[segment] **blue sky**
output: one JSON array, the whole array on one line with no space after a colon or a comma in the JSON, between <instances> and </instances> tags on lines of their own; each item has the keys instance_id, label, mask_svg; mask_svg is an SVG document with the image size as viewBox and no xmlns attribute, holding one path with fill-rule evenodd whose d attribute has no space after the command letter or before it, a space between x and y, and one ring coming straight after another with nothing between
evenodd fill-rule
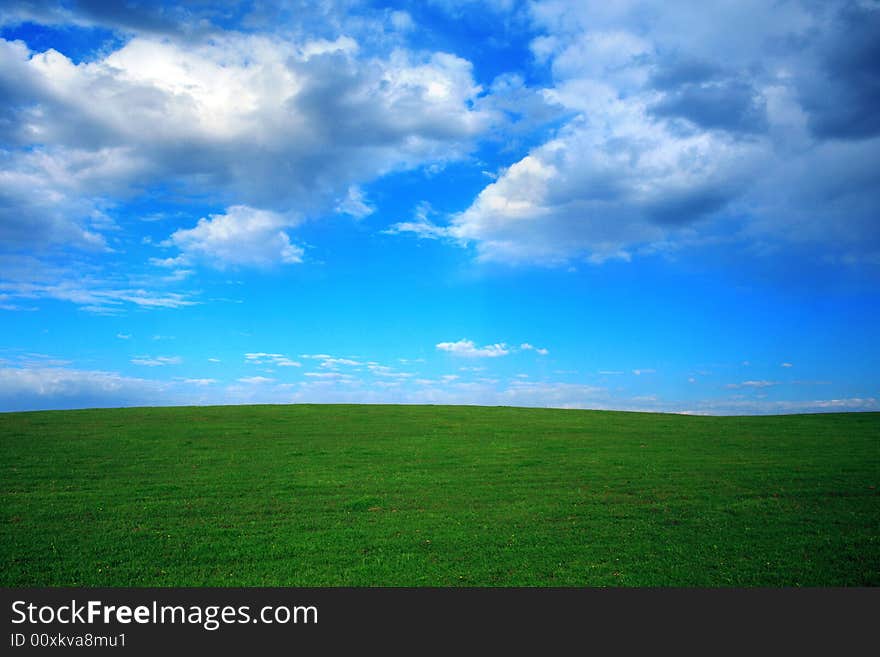
<instances>
[{"instance_id":1,"label":"blue sky","mask_svg":"<svg viewBox=\"0 0 880 657\"><path fill-rule=\"evenodd\" d=\"M685 3L443 0L383 3L339 0L325 3L204 3L5 2L0 17L0 410L183 404L327 402L496 404L726 414L880 410L880 294L880 4L873 2L708 2L698 11Z\"/></svg>"}]
</instances>

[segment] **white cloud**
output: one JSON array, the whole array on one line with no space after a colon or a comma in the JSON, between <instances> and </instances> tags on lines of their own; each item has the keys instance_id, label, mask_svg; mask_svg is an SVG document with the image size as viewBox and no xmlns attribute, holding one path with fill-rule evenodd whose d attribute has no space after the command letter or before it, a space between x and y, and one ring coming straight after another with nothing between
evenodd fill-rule
<instances>
[{"instance_id":1,"label":"white cloud","mask_svg":"<svg viewBox=\"0 0 880 657\"><path fill-rule=\"evenodd\" d=\"M141 356L131 359L132 364L153 367L181 364L182 360L179 356L159 356L155 357L145 356Z\"/></svg>"},{"instance_id":2,"label":"white cloud","mask_svg":"<svg viewBox=\"0 0 880 657\"><path fill-rule=\"evenodd\" d=\"M130 334L117 333L116 336L119 339L124 340L128 340L133 336Z\"/></svg>"},{"instance_id":3,"label":"white cloud","mask_svg":"<svg viewBox=\"0 0 880 657\"><path fill-rule=\"evenodd\" d=\"M329 382L350 383L355 381L355 378L351 375L333 371L328 372L309 372L305 373L305 376L317 380Z\"/></svg>"},{"instance_id":4,"label":"white cloud","mask_svg":"<svg viewBox=\"0 0 880 657\"><path fill-rule=\"evenodd\" d=\"M520 350L527 351L535 351L539 355L545 356L549 354L549 350L545 348L541 348L533 346L529 343L524 343L520 345Z\"/></svg>"},{"instance_id":5,"label":"white cloud","mask_svg":"<svg viewBox=\"0 0 880 657\"><path fill-rule=\"evenodd\" d=\"M145 309L180 308L197 304L190 294L161 290L149 285L149 281L141 281L129 274L122 274L106 278L93 273L95 269L75 261L62 265L55 265L35 257L0 253L0 293L12 298L29 299L54 299L76 304L84 310L100 314L120 313L133 306Z\"/></svg>"},{"instance_id":6,"label":"white cloud","mask_svg":"<svg viewBox=\"0 0 880 657\"><path fill-rule=\"evenodd\" d=\"M0 368L0 410L6 411L48 409L83 408L149 405L172 403L167 393L168 385L160 382L124 376L112 372L81 370L56 367L33 367L29 368Z\"/></svg>"},{"instance_id":7,"label":"white cloud","mask_svg":"<svg viewBox=\"0 0 880 657\"><path fill-rule=\"evenodd\" d=\"M656 48L650 34L643 36L628 30L630 15L614 18L603 7L591 5L590 13L578 6L539 1L531 6L533 21L549 33L533 42L535 55L551 64L555 84L544 93L574 116L552 138L500 172L496 180L484 188L468 209L455 216L448 232L464 243L474 243L481 260L561 264L578 257L597 264L613 259L630 260L635 249L689 234L689 224L724 207L744 187L750 166L761 151L760 146L717 131L680 130L653 116L650 109L657 95L647 84Z\"/></svg>"},{"instance_id":8,"label":"white cloud","mask_svg":"<svg viewBox=\"0 0 880 657\"><path fill-rule=\"evenodd\" d=\"M598 100L596 108L578 108L595 118L571 122L554 138L505 170L496 181L485 187L468 209L454 217L449 233L463 242L474 242L482 260L560 264L578 256L599 263L611 259L629 260L634 247L661 242L680 232L697 217L708 215L723 207L741 185L754 147L719 135L703 134L686 137L671 134L666 127L647 117L644 104L613 98L611 89L584 89L579 93Z\"/></svg>"},{"instance_id":9,"label":"white cloud","mask_svg":"<svg viewBox=\"0 0 880 657\"><path fill-rule=\"evenodd\" d=\"M325 368L336 368L340 366L357 367L362 365L362 363L356 360L345 358L339 358L327 357L329 358L324 358L320 364L320 367Z\"/></svg>"},{"instance_id":10,"label":"white cloud","mask_svg":"<svg viewBox=\"0 0 880 657\"><path fill-rule=\"evenodd\" d=\"M296 384L280 383L269 377L243 377L235 384L221 389L213 379L184 379L173 382L127 377L111 372L89 371L35 365L31 367L0 367L0 411L38 409L193 404L286 403L390 403L507 405L537 407L609 409L721 414L788 413L833 411L878 410L880 405L875 397L858 397L809 400L786 400L710 399L694 402L674 402L650 394L631 399L615 397L605 388L576 383L540 382L519 379L499 387L499 380L487 378L471 382L426 379L410 380L407 386L396 380L366 383L349 375L333 372L314 372L310 379Z\"/></svg>"},{"instance_id":11,"label":"white cloud","mask_svg":"<svg viewBox=\"0 0 880 657\"><path fill-rule=\"evenodd\" d=\"M390 15L390 21L394 28L402 32L407 32L413 30L416 26L410 14L405 11L392 11Z\"/></svg>"},{"instance_id":12,"label":"white cloud","mask_svg":"<svg viewBox=\"0 0 880 657\"><path fill-rule=\"evenodd\" d=\"M346 214L358 219L368 216L374 212L375 208L369 205L361 189L356 186L351 186L348 190L345 198L337 204L336 209L338 213Z\"/></svg>"},{"instance_id":13,"label":"white cloud","mask_svg":"<svg viewBox=\"0 0 880 657\"><path fill-rule=\"evenodd\" d=\"M301 363L293 360L283 354L259 352L245 353L245 361L253 364L277 366L280 367L302 367Z\"/></svg>"},{"instance_id":14,"label":"white cloud","mask_svg":"<svg viewBox=\"0 0 880 657\"><path fill-rule=\"evenodd\" d=\"M739 383L727 384L725 387L729 389L753 388L760 389L780 385L780 383L775 381L761 380L750 380Z\"/></svg>"},{"instance_id":15,"label":"white cloud","mask_svg":"<svg viewBox=\"0 0 880 657\"><path fill-rule=\"evenodd\" d=\"M783 414L825 412L874 411L880 410L880 403L875 397L853 397L845 398L802 400L707 400L694 404L690 407L697 412L726 415L759 414Z\"/></svg>"},{"instance_id":16,"label":"white cloud","mask_svg":"<svg viewBox=\"0 0 880 657\"><path fill-rule=\"evenodd\" d=\"M378 364L379 363L368 363L367 368L374 376L381 377L403 379L413 377L412 373L398 371L390 367Z\"/></svg>"},{"instance_id":17,"label":"white cloud","mask_svg":"<svg viewBox=\"0 0 880 657\"><path fill-rule=\"evenodd\" d=\"M253 376L249 377L244 377L237 379L239 382L250 385L261 385L271 383L275 381L274 378L259 376Z\"/></svg>"},{"instance_id":18,"label":"white cloud","mask_svg":"<svg viewBox=\"0 0 880 657\"><path fill-rule=\"evenodd\" d=\"M640 376L644 374L651 374L656 373L656 369L635 369L631 371L635 376Z\"/></svg>"},{"instance_id":19,"label":"white cloud","mask_svg":"<svg viewBox=\"0 0 880 657\"><path fill-rule=\"evenodd\" d=\"M15 362L19 367L25 367L39 369L43 369L55 367L60 367L69 365L72 361L56 358L47 354L30 352L14 356L11 360ZM0 362L4 362L6 359L0 359Z\"/></svg>"},{"instance_id":20,"label":"white cloud","mask_svg":"<svg viewBox=\"0 0 880 657\"><path fill-rule=\"evenodd\" d=\"M456 342L444 342L436 344L436 350L445 351L457 356L468 357L498 357L510 354L510 348L504 343L498 343L481 347L477 347L472 340L462 339Z\"/></svg>"},{"instance_id":21,"label":"white cloud","mask_svg":"<svg viewBox=\"0 0 880 657\"><path fill-rule=\"evenodd\" d=\"M118 49L79 64L57 51L31 52L20 42L0 41L0 76L15 81L3 102L14 119L5 129L7 142L25 147L5 152L0 187L1 207L15 210L0 216L0 237L21 242L38 241L102 249L112 200L159 182L187 195L218 191L231 208L269 210L287 216L309 216L326 212L341 197L340 210L362 217L371 211L358 186L388 172L461 158L495 118L493 113L474 104L482 89L474 82L470 63L451 54L397 50L381 53L363 53L353 38L342 34L334 41L218 31L211 39L156 38L137 34ZM275 219L259 236L272 239L262 252L248 239L242 265L269 259L295 263L302 256ZM177 236L195 250L207 240L206 255L238 261L221 233L236 228L220 218L215 226Z\"/></svg>"},{"instance_id":22,"label":"white cloud","mask_svg":"<svg viewBox=\"0 0 880 657\"><path fill-rule=\"evenodd\" d=\"M415 216L413 221L395 223L387 229L381 232L392 235L407 233L411 233L420 239L438 239L452 237L449 228L435 224L430 218L436 213L430 204L426 202L422 202L416 208L414 214Z\"/></svg>"},{"instance_id":23,"label":"white cloud","mask_svg":"<svg viewBox=\"0 0 880 657\"><path fill-rule=\"evenodd\" d=\"M858 164L880 160L880 146L873 102L859 67L834 64L844 51L867 62L878 13L876 6L805 5L801 3L712 2L708 11L697 15L682 5L646 0L622 3L535 0L522 12L540 34L530 45L537 62L550 68L553 84L541 91L545 105L560 106L568 118L551 137L499 171L465 210L452 216L451 225L441 226L423 219L397 224L390 230L471 244L482 261L562 265L580 259L594 264L706 245L724 239L742 246L795 245L821 249L827 262L877 262L880 246L875 223L877 168ZM815 126L831 126L841 137L827 140ZM488 102L501 103L501 89Z\"/></svg>"},{"instance_id":24,"label":"white cloud","mask_svg":"<svg viewBox=\"0 0 880 657\"><path fill-rule=\"evenodd\" d=\"M277 213L243 206L232 206L223 214L214 214L207 218L202 218L194 228L178 230L169 237L168 243L180 249L187 260L203 260L218 268L233 266L249 266L264 267L279 263L286 264L300 263L304 252L302 248L291 244L289 236L282 228L291 224L290 220Z\"/></svg>"},{"instance_id":25,"label":"white cloud","mask_svg":"<svg viewBox=\"0 0 880 657\"><path fill-rule=\"evenodd\" d=\"M784 368L789 368L793 367L793 364L787 362L783 362L780 366Z\"/></svg>"},{"instance_id":26,"label":"white cloud","mask_svg":"<svg viewBox=\"0 0 880 657\"><path fill-rule=\"evenodd\" d=\"M338 357L328 354L301 354L300 358L307 360L315 360L320 361L318 365L320 368L330 370L337 370L341 367L356 368L362 367L366 364L354 358ZM366 366L371 369L378 365L374 363L367 363Z\"/></svg>"},{"instance_id":27,"label":"white cloud","mask_svg":"<svg viewBox=\"0 0 880 657\"><path fill-rule=\"evenodd\" d=\"M188 265L189 263L188 259L185 256L181 255L180 256L164 258L156 258L154 257L149 259L149 263L157 267L170 268L175 268Z\"/></svg>"},{"instance_id":28,"label":"white cloud","mask_svg":"<svg viewBox=\"0 0 880 657\"><path fill-rule=\"evenodd\" d=\"M390 235L408 233L414 234L418 239L438 239L452 236L451 235L449 228L437 225L426 219L425 220L406 222L398 222L382 232Z\"/></svg>"}]
</instances>

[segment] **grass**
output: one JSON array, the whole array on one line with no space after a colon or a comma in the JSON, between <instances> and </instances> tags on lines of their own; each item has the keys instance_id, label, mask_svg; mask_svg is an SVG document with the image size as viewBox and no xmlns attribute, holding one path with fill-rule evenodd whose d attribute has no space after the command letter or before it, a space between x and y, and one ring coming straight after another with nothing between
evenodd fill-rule
<instances>
[{"instance_id":1,"label":"grass","mask_svg":"<svg viewBox=\"0 0 880 657\"><path fill-rule=\"evenodd\" d=\"M90 410L0 414L1 584L7 587L50 586L823 586L880 585L880 413L756 417L694 417L656 414L480 407L294 405Z\"/></svg>"}]
</instances>

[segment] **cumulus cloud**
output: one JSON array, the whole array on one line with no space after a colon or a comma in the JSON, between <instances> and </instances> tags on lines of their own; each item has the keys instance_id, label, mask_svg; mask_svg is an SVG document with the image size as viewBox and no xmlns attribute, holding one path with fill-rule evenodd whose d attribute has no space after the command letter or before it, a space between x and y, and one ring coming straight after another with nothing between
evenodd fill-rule
<instances>
[{"instance_id":1,"label":"cumulus cloud","mask_svg":"<svg viewBox=\"0 0 880 657\"><path fill-rule=\"evenodd\" d=\"M461 241L475 243L482 259L515 262L529 261L559 264L579 255L596 261L630 258L627 248L661 241L677 230L724 207L740 188L745 177L744 163L752 158L753 145L739 143L727 137L705 133L683 136L673 135L667 127L646 118L646 107L633 102L614 99L609 89L599 89L606 102L598 119L572 121L554 138L505 170L497 181L484 188L470 207L454 218L449 232Z\"/></svg>"},{"instance_id":2,"label":"cumulus cloud","mask_svg":"<svg viewBox=\"0 0 880 657\"><path fill-rule=\"evenodd\" d=\"M545 348L536 347L528 343L522 343L520 346L520 350L527 351L533 351L539 355L545 356L549 354L549 350Z\"/></svg>"},{"instance_id":3,"label":"cumulus cloud","mask_svg":"<svg viewBox=\"0 0 880 657\"><path fill-rule=\"evenodd\" d=\"M398 47L364 52L356 40L344 34L331 39L215 31L210 38L186 39L137 31L121 45L80 63L55 50L31 51L24 43L0 40L0 88L5 96L0 124L3 142L0 182L0 238L6 246L37 244L105 250L114 207L135 194L158 187L174 195L214 194L227 210L201 220L195 227L176 230L168 240L186 260L218 266L261 266L302 261L303 252L286 231L299 220L334 210L360 218L374 211L359 186L389 172L462 158L494 119L493 112L474 105L481 88L474 82L470 62L445 52L412 52Z\"/></svg>"},{"instance_id":4,"label":"cumulus cloud","mask_svg":"<svg viewBox=\"0 0 880 657\"><path fill-rule=\"evenodd\" d=\"M880 71L875 34L880 8L868 3L713 3L705 13L651 0L617 4L539 0L528 6L532 27L542 33L531 42L536 61L549 67L554 79L543 95L571 116L551 138L499 172L464 211L453 215L447 226L421 220L397 224L392 230L472 244L481 260L511 263L563 264L575 258L597 263L725 239L753 246L791 243L824 251L842 262L876 259L880 251L880 231L877 226L880 143L875 99Z\"/></svg>"},{"instance_id":5,"label":"cumulus cloud","mask_svg":"<svg viewBox=\"0 0 880 657\"><path fill-rule=\"evenodd\" d=\"M77 152L94 159L94 165L68 175L72 182L91 182L90 188L116 189L149 179L179 178L199 187L207 182L228 186L247 205L306 208L339 197L363 202L355 183L399 166L412 166L451 154L447 146L473 137L484 128L489 117L468 105L479 91L467 61L444 53L420 55L399 50L384 57L360 57L356 43L345 35L333 41L286 41L268 36L222 33L207 41L187 42L138 36L96 61L76 64L57 51L32 52L19 42L4 42L0 69L19 78L18 90L8 103L24 112L14 139L54 147L60 168ZM40 169L52 171L46 162Z\"/></svg>"},{"instance_id":6,"label":"cumulus cloud","mask_svg":"<svg viewBox=\"0 0 880 657\"><path fill-rule=\"evenodd\" d=\"M167 243L178 248L187 260L204 261L220 269L229 266L251 266L264 267L277 263L290 264L302 262L303 249L292 244L288 235L282 228L291 223L278 213L241 206L232 206L223 214L210 215L210 218L202 218L194 228L178 230L171 235Z\"/></svg>"},{"instance_id":7,"label":"cumulus cloud","mask_svg":"<svg viewBox=\"0 0 880 657\"><path fill-rule=\"evenodd\" d=\"M447 352L457 356L468 357L484 357L493 358L508 355L511 349L504 343L499 343L478 347L472 340L462 339L456 342L441 342L436 345L437 350Z\"/></svg>"}]
</instances>

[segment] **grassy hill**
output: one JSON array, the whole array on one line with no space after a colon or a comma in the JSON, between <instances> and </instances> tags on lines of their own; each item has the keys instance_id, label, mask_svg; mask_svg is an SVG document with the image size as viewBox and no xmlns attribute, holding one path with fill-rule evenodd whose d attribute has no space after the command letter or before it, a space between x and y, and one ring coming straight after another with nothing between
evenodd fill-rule
<instances>
[{"instance_id":1,"label":"grassy hill","mask_svg":"<svg viewBox=\"0 0 880 657\"><path fill-rule=\"evenodd\" d=\"M694 417L656 414L480 407L295 405L124 409L0 414L0 506L2 586L223 586L394 585L413 586L751 586L880 585L880 413L756 417Z\"/></svg>"}]
</instances>

